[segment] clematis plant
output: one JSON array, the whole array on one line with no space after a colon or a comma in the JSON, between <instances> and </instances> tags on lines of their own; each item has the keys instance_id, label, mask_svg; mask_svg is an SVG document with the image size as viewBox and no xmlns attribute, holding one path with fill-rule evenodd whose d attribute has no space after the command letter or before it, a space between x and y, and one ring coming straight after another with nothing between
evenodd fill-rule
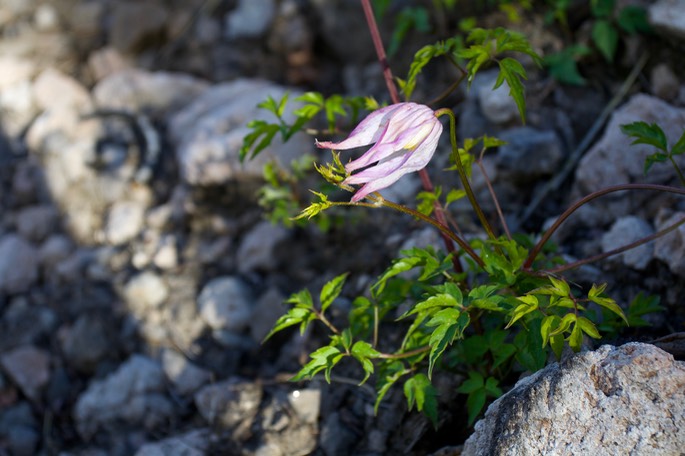
<instances>
[{"instance_id":1,"label":"clematis plant","mask_svg":"<svg viewBox=\"0 0 685 456\"><path fill-rule=\"evenodd\" d=\"M371 193L386 188L400 179L403 175L423 169L430 161L436 149L443 128L434 111L427 106L409 102L390 105L372 112L357 126L345 140L336 143L328 141L315 143L319 148L341 150L347 150L373 144L362 156L345 165L345 170L349 175L341 184L350 185L365 184L352 196L352 202L360 201Z\"/></svg>"}]
</instances>

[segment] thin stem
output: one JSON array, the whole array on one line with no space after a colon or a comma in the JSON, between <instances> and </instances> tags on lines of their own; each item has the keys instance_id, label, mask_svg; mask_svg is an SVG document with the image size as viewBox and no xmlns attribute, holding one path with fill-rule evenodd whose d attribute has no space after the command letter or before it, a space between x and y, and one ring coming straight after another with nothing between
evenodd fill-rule
<instances>
[{"instance_id":1,"label":"thin stem","mask_svg":"<svg viewBox=\"0 0 685 456\"><path fill-rule=\"evenodd\" d=\"M378 60L382 68L385 82L393 104L399 103L400 101L396 86L393 80L392 72L388 63L381 36L373 13L373 9L369 0L361 0L362 5L370 34L371 34ZM433 186L430 177L425 169L420 169L419 174L424 190L428 192L433 192ZM435 217L440 224L447 226L447 222L442 208L436 200L434 207ZM441 229L441 235L446 249L448 253L455 253L455 248L448 235L447 237ZM458 274L464 272L457 255L452 255L453 267Z\"/></svg>"},{"instance_id":2,"label":"thin stem","mask_svg":"<svg viewBox=\"0 0 685 456\"><path fill-rule=\"evenodd\" d=\"M508 239L511 240L512 238L507 223L500 206L499 201L495 193L488 175L483 164L482 163L482 159L476 161L477 164L484 178L486 185L494 203L496 211L500 220L503 229Z\"/></svg>"},{"instance_id":3,"label":"thin stem","mask_svg":"<svg viewBox=\"0 0 685 456\"><path fill-rule=\"evenodd\" d=\"M530 270L533 262L543 247L564 221L583 205L595 199L608 194L619 191L634 190L652 190L685 195L685 189L681 189L668 186L653 184L622 184L605 188L592 193L584 197L573 204L565 211L559 217L553 224L544 234L532 250L521 268L524 270Z\"/></svg>"},{"instance_id":4,"label":"thin stem","mask_svg":"<svg viewBox=\"0 0 685 456\"><path fill-rule=\"evenodd\" d=\"M372 345L374 348L377 347L378 343L379 323L379 314L378 305L374 305L374 316L373 337L373 341Z\"/></svg>"},{"instance_id":5,"label":"thin stem","mask_svg":"<svg viewBox=\"0 0 685 456\"><path fill-rule=\"evenodd\" d=\"M318 319L335 334L339 336L340 332L324 315L323 312L315 311L316 314Z\"/></svg>"},{"instance_id":6,"label":"thin stem","mask_svg":"<svg viewBox=\"0 0 685 456\"><path fill-rule=\"evenodd\" d=\"M454 91L461 83L465 77L467 73L463 73L458 80L454 82L438 96L429 102L428 101L427 105L431 106L436 104L442 101Z\"/></svg>"},{"instance_id":7,"label":"thin stem","mask_svg":"<svg viewBox=\"0 0 685 456\"><path fill-rule=\"evenodd\" d=\"M377 357L384 359L400 359L412 357L428 351L432 348L429 344L409 351L397 354L390 354L382 353Z\"/></svg>"},{"instance_id":8,"label":"thin stem","mask_svg":"<svg viewBox=\"0 0 685 456\"><path fill-rule=\"evenodd\" d=\"M477 202L475 196L471 187L458 151L458 147L456 139L456 118L453 112L447 108L443 108L435 111L436 118L446 114L450 121L450 139L452 147L452 152L455 158L454 160L463 186L468 198L478 217L484 229L490 238L494 240L496 237L480 206Z\"/></svg>"},{"instance_id":9,"label":"thin stem","mask_svg":"<svg viewBox=\"0 0 685 456\"><path fill-rule=\"evenodd\" d=\"M580 260L570 263L548 270L549 273L557 273L576 268L583 265L601 260L637 247L665 235L673 231L685 223L685 217L680 219L680 220L666 228L655 233L637 240L631 243L615 249Z\"/></svg>"},{"instance_id":10,"label":"thin stem","mask_svg":"<svg viewBox=\"0 0 685 456\"><path fill-rule=\"evenodd\" d=\"M672 155L668 155L671 162L679 177L681 184L685 186L685 177L682 172Z\"/></svg>"}]
</instances>

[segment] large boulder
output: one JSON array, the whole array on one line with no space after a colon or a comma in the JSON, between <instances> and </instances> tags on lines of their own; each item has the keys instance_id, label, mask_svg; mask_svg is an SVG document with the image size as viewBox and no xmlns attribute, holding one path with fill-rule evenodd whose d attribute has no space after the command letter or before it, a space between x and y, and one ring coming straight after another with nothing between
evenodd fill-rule
<instances>
[{"instance_id":1,"label":"large boulder","mask_svg":"<svg viewBox=\"0 0 685 456\"><path fill-rule=\"evenodd\" d=\"M554 363L533 375L519 381L516 386L489 407L484 418L477 423L474 432L465 444L463 456L487 455L578 454L596 455L617 454L680 454L685 446L685 433L681 432L685 424L685 362L675 361L671 355L652 345L639 343L630 343L619 347L605 345L597 350L575 355L560 363Z\"/></svg>"}]
</instances>

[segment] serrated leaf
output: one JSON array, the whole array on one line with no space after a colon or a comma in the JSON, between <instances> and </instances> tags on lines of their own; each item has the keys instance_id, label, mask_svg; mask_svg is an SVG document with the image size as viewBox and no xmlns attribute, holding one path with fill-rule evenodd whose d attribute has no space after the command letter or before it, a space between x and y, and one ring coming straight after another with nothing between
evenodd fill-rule
<instances>
[{"instance_id":1,"label":"serrated leaf","mask_svg":"<svg viewBox=\"0 0 685 456\"><path fill-rule=\"evenodd\" d=\"M551 348L557 359L560 359L563 352L564 344L564 339L563 335L559 334L551 337L550 340L550 344Z\"/></svg>"},{"instance_id":2,"label":"serrated leaf","mask_svg":"<svg viewBox=\"0 0 685 456\"><path fill-rule=\"evenodd\" d=\"M568 284L565 280L561 279L557 279L551 276L547 276L552 283L554 287L558 292L558 296L567 297L570 295L570 288Z\"/></svg>"},{"instance_id":3,"label":"serrated leaf","mask_svg":"<svg viewBox=\"0 0 685 456\"><path fill-rule=\"evenodd\" d=\"M450 190L446 197L446 207L450 205L450 204L463 198L466 196L466 191L462 189L454 189Z\"/></svg>"},{"instance_id":4,"label":"serrated leaf","mask_svg":"<svg viewBox=\"0 0 685 456\"><path fill-rule=\"evenodd\" d=\"M545 56L544 63L552 77L561 83L580 86L584 86L586 81L579 72L577 64L577 59L589 54L591 52L589 48L585 46L579 46L577 45L568 47L559 52Z\"/></svg>"},{"instance_id":5,"label":"serrated leaf","mask_svg":"<svg viewBox=\"0 0 685 456\"><path fill-rule=\"evenodd\" d=\"M598 20L593 24L592 33L592 37L595 44L608 63L612 62L615 55L618 44L619 38L618 32L611 22L607 20Z\"/></svg>"},{"instance_id":6,"label":"serrated leaf","mask_svg":"<svg viewBox=\"0 0 685 456\"><path fill-rule=\"evenodd\" d=\"M432 327L436 327L432 333L429 342L431 349L429 357L429 362L428 377L432 378L432 372L436 362L448 346L457 338L463 337L463 333L470 321L468 313L463 313L454 308L447 308L438 312L427 322L427 326Z\"/></svg>"},{"instance_id":7,"label":"serrated leaf","mask_svg":"<svg viewBox=\"0 0 685 456\"><path fill-rule=\"evenodd\" d=\"M271 338L276 333L288 327L301 324L301 333L303 333L309 323L315 319L315 314L310 310L305 308L297 307L291 309L285 314L278 319L271 330L263 340L264 343Z\"/></svg>"},{"instance_id":8,"label":"serrated leaf","mask_svg":"<svg viewBox=\"0 0 685 456\"><path fill-rule=\"evenodd\" d=\"M486 400L486 392L484 389L480 389L468 395L466 403L468 414L468 425L471 426L484 407Z\"/></svg>"},{"instance_id":9,"label":"serrated leaf","mask_svg":"<svg viewBox=\"0 0 685 456\"><path fill-rule=\"evenodd\" d=\"M680 155L684 153L685 153L685 130L679 139L676 143L671 149L671 155Z\"/></svg>"},{"instance_id":10,"label":"serrated leaf","mask_svg":"<svg viewBox=\"0 0 685 456\"><path fill-rule=\"evenodd\" d=\"M552 331L556 328L561 320L558 316L554 315L548 315L543 318L541 326L541 335L543 342L543 349L549 342Z\"/></svg>"},{"instance_id":11,"label":"serrated leaf","mask_svg":"<svg viewBox=\"0 0 685 456\"><path fill-rule=\"evenodd\" d=\"M416 405L417 410L423 412L431 421L436 428L438 421L437 410L437 391L433 386L428 378L425 374L418 373L405 382L403 390L410 410Z\"/></svg>"},{"instance_id":12,"label":"serrated leaf","mask_svg":"<svg viewBox=\"0 0 685 456\"><path fill-rule=\"evenodd\" d=\"M593 284L588 294L588 299L593 302L603 307L617 315L623 319L626 324L628 324L628 321L623 311L619 305L612 299L607 297L601 296L606 287L606 283L598 287L594 284Z\"/></svg>"},{"instance_id":13,"label":"serrated leaf","mask_svg":"<svg viewBox=\"0 0 685 456\"><path fill-rule=\"evenodd\" d=\"M645 122L639 121L629 124L621 125L620 128L623 133L634 138L635 138L631 145L642 144L651 145L664 152L667 152L667 138L660 126L654 123L648 124Z\"/></svg>"},{"instance_id":14,"label":"serrated leaf","mask_svg":"<svg viewBox=\"0 0 685 456\"><path fill-rule=\"evenodd\" d=\"M465 394L469 394L473 392L483 388L485 380L481 374L474 371L470 371L468 379L462 382L462 384L457 388L457 392Z\"/></svg>"},{"instance_id":15,"label":"serrated leaf","mask_svg":"<svg viewBox=\"0 0 685 456\"><path fill-rule=\"evenodd\" d=\"M527 295L515 298L522 303L516 307L512 313L512 318L505 328L506 330L513 325L517 321L524 316L534 311L538 308L538 300L536 296L532 295Z\"/></svg>"},{"instance_id":16,"label":"serrated leaf","mask_svg":"<svg viewBox=\"0 0 685 456\"><path fill-rule=\"evenodd\" d=\"M563 335L567 331L571 324L576 322L577 316L573 313L569 313L564 316L559 323L556 329L553 330L550 334L551 337L558 335Z\"/></svg>"},{"instance_id":17,"label":"serrated leaf","mask_svg":"<svg viewBox=\"0 0 685 456\"><path fill-rule=\"evenodd\" d=\"M344 356L337 347L328 345L320 348L309 355L313 359L303 367L290 381L299 381L305 379L310 379L320 371L325 370L325 378L328 383L330 383L330 374L331 370Z\"/></svg>"},{"instance_id":18,"label":"serrated leaf","mask_svg":"<svg viewBox=\"0 0 685 456\"><path fill-rule=\"evenodd\" d=\"M394 360L382 364L379 368L378 379L376 383L377 395L374 405L374 413L377 414L379 406L384 397L390 389L401 377L409 372L400 361Z\"/></svg>"},{"instance_id":19,"label":"serrated leaf","mask_svg":"<svg viewBox=\"0 0 685 456\"><path fill-rule=\"evenodd\" d=\"M325 284L322 289L320 294L321 312L324 313L334 300L338 297L341 292L348 274L347 272L336 277L330 281Z\"/></svg>"},{"instance_id":20,"label":"serrated leaf","mask_svg":"<svg viewBox=\"0 0 685 456\"><path fill-rule=\"evenodd\" d=\"M352 356L360 362L365 373L363 380L358 384L360 385L366 382L369 377L374 371L374 366L371 360L379 357L380 353L373 348L368 342L362 341L357 341L352 347L351 352Z\"/></svg>"},{"instance_id":21,"label":"serrated leaf","mask_svg":"<svg viewBox=\"0 0 685 456\"><path fill-rule=\"evenodd\" d=\"M568 340L569 345L574 352L579 352L582 347L583 333L579 324L577 322L573 328L569 337Z\"/></svg>"}]
</instances>

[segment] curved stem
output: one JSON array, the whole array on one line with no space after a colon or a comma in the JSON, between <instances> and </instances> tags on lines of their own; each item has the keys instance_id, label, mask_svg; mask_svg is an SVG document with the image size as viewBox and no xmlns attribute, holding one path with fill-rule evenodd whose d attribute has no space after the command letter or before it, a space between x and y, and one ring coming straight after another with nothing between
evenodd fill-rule
<instances>
[{"instance_id":1,"label":"curved stem","mask_svg":"<svg viewBox=\"0 0 685 456\"><path fill-rule=\"evenodd\" d=\"M685 177L682 172L672 155L669 155L669 158L675 170L678 175L681 184L685 186Z\"/></svg>"},{"instance_id":2,"label":"curved stem","mask_svg":"<svg viewBox=\"0 0 685 456\"><path fill-rule=\"evenodd\" d=\"M580 260L556 267L547 271L550 273L557 273L572 269L590 263L594 262L619 254L637 247L665 235L673 231L685 223L685 217L680 219L680 220L666 228L655 233L637 240L631 243L615 249Z\"/></svg>"},{"instance_id":3,"label":"curved stem","mask_svg":"<svg viewBox=\"0 0 685 456\"><path fill-rule=\"evenodd\" d=\"M502 227L508 239L512 241L512 237L507 223L491 182L485 168L482 159L477 160L476 162L482 174L491 197L495 206L496 211L500 220Z\"/></svg>"},{"instance_id":4,"label":"curved stem","mask_svg":"<svg viewBox=\"0 0 685 456\"><path fill-rule=\"evenodd\" d=\"M622 184L605 188L592 193L577 201L566 210L559 217L553 224L544 234L532 250L521 268L524 270L530 270L533 262L546 243L563 222L578 209L585 204L595 199L608 194L619 191L634 190L652 190L685 195L685 189L655 184Z\"/></svg>"},{"instance_id":5,"label":"curved stem","mask_svg":"<svg viewBox=\"0 0 685 456\"><path fill-rule=\"evenodd\" d=\"M430 350L431 349L431 345L427 345L409 351L397 354L390 354L382 353L377 357L384 359L400 359L412 357L420 354Z\"/></svg>"},{"instance_id":6,"label":"curved stem","mask_svg":"<svg viewBox=\"0 0 685 456\"><path fill-rule=\"evenodd\" d=\"M469 200L486 232L491 239L497 239L480 206L477 202L474 194L467 177L463 164L459 155L458 147L456 139L456 118L453 112L447 108L443 108L435 111L436 118L446 114L450 121L450 139L452 147L452 152L454 156L454 160L463 186Z\"/></svg>"}]
</instances>

